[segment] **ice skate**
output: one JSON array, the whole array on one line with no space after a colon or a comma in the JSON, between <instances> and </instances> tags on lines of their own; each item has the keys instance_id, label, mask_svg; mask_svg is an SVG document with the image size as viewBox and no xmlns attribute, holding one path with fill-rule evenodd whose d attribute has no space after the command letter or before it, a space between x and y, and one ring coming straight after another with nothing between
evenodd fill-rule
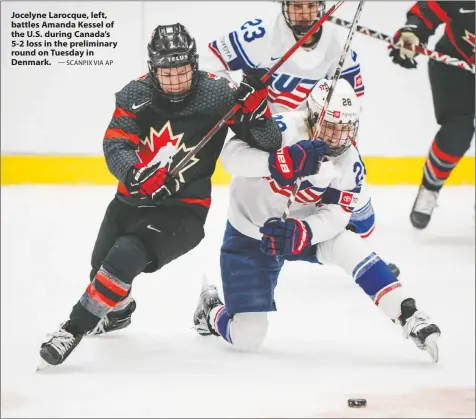
<instances>
[{"instance_id":1,"label":"ice skate","mask_svg":"<svg viewBox=\"0 0 476 419\"><path fill-rule=\"evenodd\" d=\"M209 323L208 316L212 309L223 304L219 296L217 288L213 285L209 284L203 284L200 295L198 304L194 314L194 321L195 329L200 335L205 336L214 335L219 336L219 334L215 332Z\"/></svg>"},{"instance_id":2,"label":"ice skate","mask_svg":"<svg viewBox=\"0 0 476 419\"><path fill-rule=\"evenodd\" d=\"M422 186L421 185L418 194L416 198L410 215L410 219L412 224L415 228L422 229L426 228L430 221L432 213L434 209L437 205L437 201L439 193L438 191L431 191Z\"/></svg>"},{"instance_id":3,"label":"ice skate","mask_svg":"<svg viewBox=\"0 0 476 419\"><path fill-rule=\"evenodd\" d=\"M434 362L438 362L439 357L438 340L441 333L439 328L426 313L418 310L415 305L415 300L408 298L401 303L402 314L401 323L404 333L405 338L410 338L416 345L419 349L427 351Z\"/></svg>"},{"instance_id":4,"label":"ice skate","mask_svg":"<svg viewBox=\"0 0 476 419\"><path fill-rule=\"evenodd\" d=\"M79 343L83 336L77 329L77 327L69 321L68 321L61 325L59 330L53 333L51 339L41 345L40 354L41 358L49 365L58 365L64 362L64 361L71 353ZM41 369L42 365L38 368Z\"/></svg>"},{"instance_id":5,"label":"ice skate","mask_svg":"<svg viewBox=\"0 0 476 419\"><path fill-rule=\"evenodd\" d=\"M100 335L125 328L131 324L131 317L136 308L136 304L135 300L131 298L129 302L123 309L115 311L110 311L106 316L101 319L96 327L85 334L87 336L91 336Z\"/></svg>"}]
</instances>

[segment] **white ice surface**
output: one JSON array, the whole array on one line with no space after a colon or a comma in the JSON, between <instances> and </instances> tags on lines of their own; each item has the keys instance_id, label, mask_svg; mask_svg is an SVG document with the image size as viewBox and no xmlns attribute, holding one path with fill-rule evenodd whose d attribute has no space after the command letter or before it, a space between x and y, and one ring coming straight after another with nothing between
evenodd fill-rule
<instances>
[{"instance_id":1,"label":"white ice surface","mask_svg":"<svg viewBox=\"0 0 476 419\"><path fill-rule=\"evenodd\" d=\"M41 341L63 321L89 282L89 259L100 222L114 191L114 187L2 187L1 196L1 376L2 417L474 417L475 353L475 230L473 217L474 187L449 187L444 190L430 226L424 231L413 230L408 218L416 187L371 188L377 217L377 229L372 239L378 254L401 267L401 282L413 292L419 307L431 314L442 330L439 365L432 363L428 355L403 338L400 332L340 269L297 262L286 264L276 294L278 312L271 314L269 335L261 351L255 354L237 352L216 337L202 338L192 330L192 319L204 271L215 281L219 280L219 249L226 217L228 188L215 188L212 207L206 225L207 237L198 248L154 274L141 275L134 284L133 295L139 303L130 328L107 336L84 339L64 365L36 373ZM347 408L348 397L364 397L369 402L366 409Z\"/></svg>"}]
</instances>

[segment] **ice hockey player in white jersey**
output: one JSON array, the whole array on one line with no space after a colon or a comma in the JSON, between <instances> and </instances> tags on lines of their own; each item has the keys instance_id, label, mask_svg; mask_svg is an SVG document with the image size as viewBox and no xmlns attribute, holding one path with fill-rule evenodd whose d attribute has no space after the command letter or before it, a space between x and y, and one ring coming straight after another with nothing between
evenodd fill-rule
<instances>
[{"instance_id":1,"label":"ice hockey player in white jersey","mask_svg":"<svg viewBox=\"0 0 476 419\"><path fill-rule=\"evenodd\" d=\"M306 34L309 30L325 13L325 1L283 1L280 10L273 18L259 16L246 22L238 29L209 43L205 66L209 71L226 76L230 72L241 70L245 73L256 68L269 70L296 42ZM331 79L344 48L337 36L338 28L329 23L325 23L311 38L310 41L297 50L274 74L270 85L268 102L272 113L284 112L305 108L306 99L318 81L323 78ZM357 96L362 96L365 90L362 78L357 53L351 49L348 55L340 76L345 79L354 87Z\"/></svg>"},{"instance_id":2,"label":"ice hockey player in white jersey","mask_svg":"<svg viewBox=\"0 0 476 419\"><path fill-rule=\"evenodd\" d=\"M272 5L281 8L274 17L268 18L261 16L246 22L238 29L209 43L204 65L208 71L228 77L235 72L240 70L247 75L257 69L268 70L325 14L326 1L282 1ZM341 30L331 23L324 23L312 37L310 41L297 50L273 75L268 92L268 102L272 114L305 109L306 100L319 79L332 79L344 47L339 40L336 31ZM375 215L367 188L363 184L360 202L352 214L349 227L364 238L370 237L375 227ZM354 89L357 97L363 96L365 89L356 52L350 49L340 76L349 82ZM398 277L399 269L393 264L388 264Z\"/></svg>"},{"instance_id":3,"label":"ice hockey player in white jersey","mask_svg":"<svg viewBox=\"0 0 476 419\"><path fill-rule=\"evenodd\" d=\"M427 350L434 361L438 361L438 341L440 330L427 314L417 309L415 300L388 267L360 236L346 228L366 174L364 165L355 143L360 111L354 91L347 81L340 79L337 84L326 114L318 140L309 140L331 83L327 80L320 81L307 101L307 110L276 115L283 137L282 148L272 153L252 148L238 138L232 138L222 151L222 164L232 175L227 225L220 254L221 274L226 305L221 302L215 285L204 284L194 316L195 328L200 335L218 335L239 349L256 350L266 337L268 325L267 312L275 311L274 291L284 262L296 260L337 265L345 270L380 309L395 323L402 326L404 336L411 339L421 350ZM298 177L303 177L302 185L286 221L280 219L294 182Z\"/></svg>"}]
</instances>

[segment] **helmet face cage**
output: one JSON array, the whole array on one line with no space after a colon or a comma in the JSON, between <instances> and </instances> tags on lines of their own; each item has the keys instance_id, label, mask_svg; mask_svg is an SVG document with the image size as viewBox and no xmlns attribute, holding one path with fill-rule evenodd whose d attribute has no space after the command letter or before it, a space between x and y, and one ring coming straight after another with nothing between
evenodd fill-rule
<instances>
[{"instance_id":1,"label":"helmet face cage","mask_svg":"<svg viewBox=\"0 0 476 419\"><path fill-rule=\"evenodd\" d=\"M325 13L325 1L284 1L282 4L282 11L287 24L296 35L305 35L309 30Z\"/></svg>"},{"instance_id":2,"label":"helmet face cage","mask_svg":"<svg viewBox=\"0 0 476 419\"><path fill-rule=\"evenodd\" d=\"M198 57L195 40L191 37L185 27L179 23L171 25L158 26L153 33L148 48L149 61L148 59L149 72L156 88L161 95L173 102L180 102L192 93L193 89L198 81Z\"/></svg>"},{"instance_id":3,"label":"helmet face cage","mask_svg":"<svg viewBox=\"0 0 476 419\"><path fill-rule=\"evenodd\" d=\"M353 145L356 141L359 125L359 121L351 122L331 122L324 119L321 128L318 138L328 144L331 150L330 155L332 157L336 157L341 155ZM309 108L308 124L313 130L318 120L319 113L315 112L313 114Z\"/></svg>"}]
</instances>

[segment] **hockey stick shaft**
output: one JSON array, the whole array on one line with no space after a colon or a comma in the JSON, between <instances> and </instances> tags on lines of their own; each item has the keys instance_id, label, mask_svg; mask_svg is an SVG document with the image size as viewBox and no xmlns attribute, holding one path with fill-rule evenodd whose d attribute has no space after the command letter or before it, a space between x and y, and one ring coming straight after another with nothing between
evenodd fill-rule
<instances>
[{"instance_id":1,"label":"hockey stick shaft","mask_svg":"<svg viewBox=\"0 0 476 419\"><path fill-rule=\"evenodd\" d=\"M169 172L174 176L184 169L189 162L210 140L226 123L234 114L240 110L241 106L242 105L236 104L233 108L228 111L191 151L187 153L181 161ZM334 11L338 9L345 1L341 0L334 5L310 28L308 32L287 51L281 58L261 79L262 82L266 83L276 70L299 48L318 30Z\"/></svg>"},{"instance_id":2,"label":"hockey stick shaft","mask_svg":"<svg viewBox=\"0 0 476 419\"><path fill-rule=\"evenodd\" d=\"M340 58L333 77L331 86L329 90L318 118L312 138L313 141L318 138L326 112L334 91L337 82L340 77L344 63L350 47L351 42L357 26L357 23L359 19L364 5L364 1L360 1L355 14ZM302 178L298 178L295 182L290 197L289 197L281 220L285 221L289 216L291 207L294 202L302 182Z\"/></svg>"},{"instance_id":3,"label":"hockey stick shaft","mask_svg":"<svg viewBox=\"0 0 476 419\"><path fill-rule=\"evenodd\" d=\"M475 73L475 65L467 63L465 60L461 60L439 52L427 49L420 45L415 46L406 42L403 44L404 48L426 56L431 59L449 65L458 67L466 70ZM393 37L365 27L357 25L357 31L363 34L382 41L387 42L393 46L398 47L394 44ZM329 21L339 26L350 28L351 22L332 16L330 16Z\"/></svg>"}]
</instances>

